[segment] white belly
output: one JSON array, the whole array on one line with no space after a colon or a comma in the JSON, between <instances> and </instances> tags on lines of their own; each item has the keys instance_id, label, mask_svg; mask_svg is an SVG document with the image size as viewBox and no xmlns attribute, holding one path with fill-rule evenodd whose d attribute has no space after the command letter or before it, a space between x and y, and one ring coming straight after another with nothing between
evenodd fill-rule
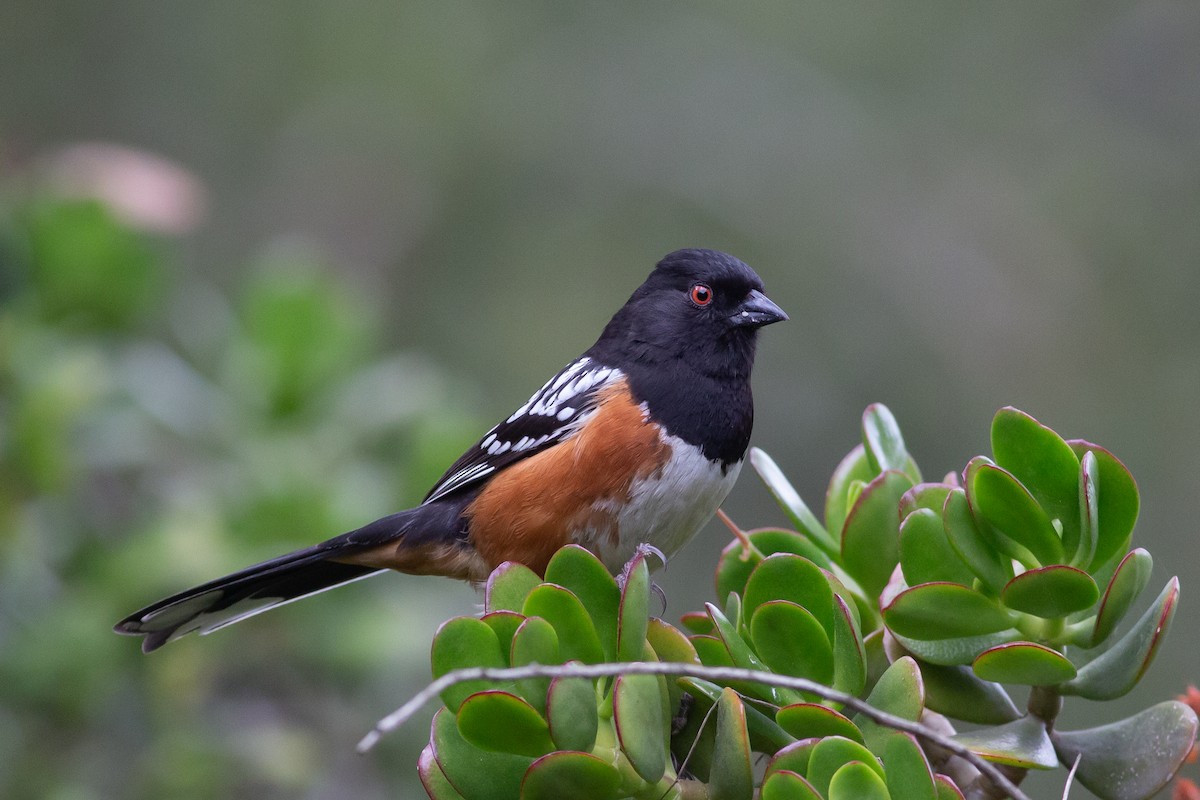
<instances>
[{"instance_id":1,"label":"white belly","mask_svg":"<svg viewBox=\"0 0 1200 800\"><path fill-rule=\"evenodd\" d=\"M639 544L647 543L659 548L668 558L683 547L713 516L736 482L743 462L732 463L724 472L719 463L706 459L697 448L676 437L664 435L664 440L671 448L671 457L661 469L646 478L636 480L630 488L629 501L616 507L616 528L596 537L597 531L577 532L576 541L593 550L614 574L631 558Z\"/></svg>"}]
</instances>

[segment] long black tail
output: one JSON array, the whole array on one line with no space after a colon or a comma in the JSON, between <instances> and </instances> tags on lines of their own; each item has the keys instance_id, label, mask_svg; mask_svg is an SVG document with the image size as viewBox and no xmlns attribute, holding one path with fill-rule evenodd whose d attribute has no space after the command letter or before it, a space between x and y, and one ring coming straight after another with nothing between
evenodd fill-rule
<instances>
[{"instance_id":1,"label":"long black tail","mask_svg":"<svg viewBox=\"0 0 1200 800\"><path fill-rule=\"evenodd\" d=\"M145 636L141 649L148 653L177 638L193 631L204 634L282 604L384 571L370 567L329 561L330 549L327 543L294 552L256 565L166 598L138 611L119 622L114 628L117 633Z\"/></svg>"}]
</instances>

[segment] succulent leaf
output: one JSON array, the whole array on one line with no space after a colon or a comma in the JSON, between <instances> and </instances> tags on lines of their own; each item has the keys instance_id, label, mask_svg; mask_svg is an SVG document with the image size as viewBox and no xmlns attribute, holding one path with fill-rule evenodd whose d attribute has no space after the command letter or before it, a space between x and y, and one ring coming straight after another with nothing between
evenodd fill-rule
<instances>
[{"instance_id":1,"label":"succulent leaf","mask_svg":"<svg viewBox=\"0 0 1200 800\"><path fill-rule=\"evenodd\" d=\"M1053 731L1051 737L1059 757L1064 765L1073 764L1077 756L1081 756L1076 776L1083 785L1103 800L1143 800L1152 796L1169 781L1191 751L1197 732L1196 712L1180 701L1165 701L1124 720L1099 727L1077 731Z\"/></svg>"},{"instance_id":2,"label":"succulent leaf","mask_svg":"<svg viewBox=\"0 0 1200 800\"><path fill-rule=\"evenodd\" d=\"M522 666L535 663L549 665L564 663L560 653L559 639L555 630L544 618L536 617L527 617L518 628L512 639L510 655L511 666ZM524 679L516 682L521 694L535 708L543 714L546 709L546 699L551 680L545 677Z\"/></svg>"},{"instance_id":3,"label":"succulent leaf","mask_svg":"<svg viewBox=\"0 0 1200 800\"><path fill-rule=\"evenodd\" d=\"M1126 555L1117 568L1108 584L1097 615L1091 645L1097 645L1107 640L1149 582L1153 562L1150 553L1144 549L1137 548Z\"/></svg>"},{"instance_id":4,"label":"succulent leaf","mask_svg":"<svg viewBox=\"0 0 1200 800\"><path fill-rule=\"evenodd\" d=\"M599 722L595 687L591 680L580 678L560 678L553 679L547 692L546 717L550 736L559 750L591 751L595 744Z\"/></svg>"},{"instance_id":5,"label":"succulent leaf","mask_svg":"<svg viewBox=\"0 0 1200 800\"><path fill-rule=\"evenodd\" d=\"M1032 768L1047 769L1057 766L1058 760L1051 742L1042 721L1032 716L1025 716L1011 723L970 732L958 734L953 737L957 742L988 761L1003 765L1026 769Z\"/></svg>"},{"instance_id":6,"label":"succulent leaf","mask_svg":"<svg viewBox=\"0 0 1200 800\"><path fill-rule=\"evenodd\" d=\"M649 783L656 783L663 775L666 768L666 747L662 732L666 721L663 717L663 705L658 677L650 675L626 674L617 677L614 682L613 697L613 717L620 747L639 776Z\"/></svg>"},{"instance_id":7,"label":"succulent leaf","mask_svg":"<svg viewBox=\"0 0 1200 800\"><path fill-rule=\"evenodd\" d=\"M1014 625L1013 615L999 604L975 590L953 583L925 583L906 590L897 595L883 611L884 619L889 629L901 636L930 640L938 640L990 634L1005 630Z\"/></svg>"},{"instance_id":8,"label":"succulent leaf","mask_svg":"<svg viewBox=\"0 0 1200 800\"><path fill-rule=\"evenodd\" d=\"M886 784L891 797L904 800L937 800L937 792L931 767L916 739L909 733L893 732L887 740L884 751L883 760L886 767Z\"/></svg>"},{"instance_id":9,"label":"succulent leaf","mask_svg":"<svg viewBox=\"0 0 1200 800\"><path fill-rule=\"evenodd\" d=\"M991 433L992 449L996 463L1027 488L1038 505L1050 518L1059 520L1063 530L1062 540L1068 553L1074 554L1079 537L1080 512L1078 487L1080 466L1079 459L1062 437L1027 414L1011 407L1005 407L994 416ZM1055 560L1041 563L1059 563Z\"/></svg>"},{"instance_id":10,"label":"succulent leaf","mask_svg":"<svg viewBox=\"0 0 1200 800\"><path fill-rule=\"evenodd\" d=\"M866 408L862 417L862 426L863 440L869 465L876 474L891 470L897 471L907 474L914 484L921 482L921 475L906 448L898 423L888 408L880 403L873 403Z\"/></svg>"},{"instance_id":11,"label":"succulent leaf","mask_svg":"<svg viewBox=\"0 0 1200 800\"><path fill-rule=\"evenodd\" d=\"M1076 669L1070 660L1057 651L1039 644L1028 642L1015 642L996 646L984 651L974 661L972 667L976 675L983 680L1004 683L1030 685L1055 685L1075 677Z\"/></svg>"},{"instance_id":12,"label":"succulent leaf","mask_svg":"<svg viewBox=\"0 0 1200 800\"><path fill-rule=\"evenodd\" d=\"M780 770L773 773L763 781L760 793L760 800L824 800L812 785L799 774L788 770Z\"/></svg>"},{"instance_id":13,"label":"succulent leaf","mask_svg":"<svg viewBox=\"0 0 1200 800\"><path fill-rule=\"evenodd\" d=\"M617 658L621 661L636 661L641 655L645 643L648 623L649 572L645 557L639 554L626 567L624 587L621 592L617 629Z\"/></svg>"},{"instance_id":14,"label":"succulent leaf","mask_svg":"<svg viewBox=\"0 0 1200 800\"><path fill-rule=\"evenodd\" d=\"M924 709L925 697L923 681L919 667L913 657L905 656L894 662L883 674L872 690L866 701L868 705L892 715L910 721L918 721ZM895 731L860 714L853 720L862 733L866 747L878 756L883 756L886 748L887 738Z\"/></svg>"},{"instance_id":15,"label":"succulent leaf","mask_svg":"<svg viewBox=\"0 0 1200 800\"><path fill-rule=\"evenodd\" d=\"M527 756L536 758L555 749L547 723L540 713L524 700L510 693L498 690L489 690L473 694L464 701L457 714L459 731L467 742L483 750Z\"/></svg>"},{"instance_id":16,"label":"succulent leaf","mask_svg":"<svg viewBox=\"0 0 1200 800\"><path fill-rule=\"evenodd\" d=\"M454 715L447 709L441 709L434 716L430 739L436 763L448 781L465 800L508 800L519 795L522 778L534 759L525 756L483 750L467 742L460 732Z\"/></svg>"},{"instance_id":17,"label":"succulent leaf","mask_svg":"<svg viewBox=\"0 0 1200 800\"><path fill-rule=\"evenodd\" d=\"M418 759L417 769L419 778L430 800L464 800L462 796L453 786L446 777L434 757L432 744L423 749Z\"/></svg>"},{"instance_id":18,"label":"succulent leaf","mask_svg":"<svg viewBox=\"0 0 1200 800\"><path fill-rule=\"evenodd\" d=\"M851 606L840 596L834 595L834 634L833 638L834 662L833 688L852 694L857 695L866 687L868 669L866 649L860 629L853 616Z\"/></svg>"},{"instance_id":19,"label":"succulent leaf","mask_svg":"<svg viewBox=\"0 0 1200 800\"><path fill-rule=\"evenodd\" d=\"M1128 544L1139 513L1140 500L1136 482L1126 466L1106 449L1082 440L1068 440L1068 444L1079 458L1089 451L1093 453L1097 463L1097 509L1099 526L1095 551L1087 570L1094 573L1103 565L1128 548Z\"/></svg>"},{"instance_id":20,"label":"succulent leaf","mask_svg":"<svg viewBox=\"0 0 1200 800\"><path fill-rule=\"evenodd\" d=\"M852 762L860 762L870 767L882 781L884 777L884 770L876 757L863 745L852 740L836 736L822 738L812 749L806 773L807 779L819 792L827 796L833 776L843 766Z\"/></svg>"},{"instance_id":21,"label":"succulent leaf","mask_svg":"<svg viewBox=\"0 0 1200 800\"><path fill-rule=\"evenodd\" d=\"M572 544L559 549L547 565L545 582L558 585L575 595L588 613L597 634L605 659L616 660L618 613L620 592L611 573L594 554L582 547Z\"/></svg>"},{"instance_id":22,"label":"succulent leaf","mask_svg":"<svg viewBox=\"0 0 1200 800\"><path fill-rule=\"evenodd\" d=\"M786 600L803 607L818 621L829 637L833 634L833 591L825 572L810 560L798 555L779 553L768 557L757 566L751 574L745 588L743 607L746 618L752 618L760 605L769 601Z\"/></svg>"},{"instance_id":23,"label":"succulent leaf","mask_svg":"<svg viewBox=\"0 0 1200 800\"><path fill-rule=\"evenodd\" d=\"M1020 546L1008 553L1030 567L1062 563L1064 559L1064 543L1047 514L1027 488L1010 473L998 466L981 464L969 473L967 491L972 509L979 523L988 526L1010 542ZM1020 548L1028 551L1036 561L1029 563Z\"/></svg>"},{"instance_id":24,"label":"succulent leaf","mask_svg":"<svg viewBox=\"0 0 1200 800\"><path fill-rule=\"evenodd\" d=\"M891 800L885 781L871 766L862 762L854 761L844 765L835 772L830 781L829 794L830 800Z\"/></svg>"},{"instance_id":25,"label":"succulent leaf","mask_svg":"<svg viewBox=\"0 0 1200 800\"><path fill-rule=\"evenodd\" d=\"M984 725L995 725L1013 721L1022 715L1004 688L997 683L982 680L967 666L944 666L925 662L921 664L921 672L926 690L926 705L930 710L964 721Z\"/></svg>"},{"instance_id":26,"label":"succulent leaf","mask_svg":"<svg viewBox=\"0 0 1200 800\"><path fill-rule=\"evenodd\" d=\"M457 669L472 667L487 667L500 668L508 666L507 658L493 629L483 621L469 617L456 617L443 624L435 634L431 650L431 660L432 674L435 679ZM467 681L449 687L441 693L441 699L448 708L456 711L464 700L474 692L496 687L488 681Z\"/></svg>"},{"instance_id":27,"label":"succulent leaf","mask_svg":"<svg viewBox=\"0 0 1200 800\"><path fill-rule=\"evenodd\" d=\"M1179 589L1179 578L1171 578L1155 602L1123 637L1091 661L1079 668L1077 677L1059 686L1063 694L1072 694L1095 700L1110 700L1124 695L1134 687L1148 668L1164 638L1177 604Z\"/></svg>"},{"instance_id":28,"label":"succulent leaf","mask_svg":"<svg viewBox=\"0 0 1200 800\"><path fill-rule=\"evenodd\" d=\"M825 507L825 527L829 534L834 547L830 554L836 556L840 549L836 545L844 525L852 503L857 496L853 487L867 484L877 474L870 466L864 447L860 444L854 447L835 468L826 492Z\"/></svg>"},{"instance_id":29,"label":"succulent leaf","mask_svg":"<svg viewBox=\"0 0 1200 800\"><path fill-rule=\"evenodd\" d=\"M837 552L834 539L811 511L774 461L767 453L758 448L751 448L749 455L751 464L781 508L797 528L830 555Z\"/></svg>"},{"instance_id":30,"label":"succulent leaf","mask_svg":"<svg viewBox=\"0 0 1200 800\"><path fill-rule=\"evenodd\" d=\"M887 471L870 481L850 508L842 532L841 545L842 565L871 598L877 597L888 582L899 559L899 500L913 485L913 480L902 472Z\"/></svg>"},{"instance_id":31,"label":"succulent leaf","mask_svg":"<svg viewBox=\"0 0 1200 800\"><path fill-rule=\"evenodd\" d=\"M551 624L558 637L560 657L565 661L576 660L589 664L603 662L604 654L597 632L588 613L578 598L565 588L552 584L541 584L530 592L523 607L523 613L527 616L541 617Z\"/></svg>"},{"instance_id":32,"label":"succulent leaf","mask_svg":"<svg viewBox=\"0 0 1200 800\"><path fill-rule=\"evenodd\" d=\"M546 755L534 761L524 776L520 791L520 800L560 800L565 797L574 800L615 800L619 795L621 776L614 766L589 753L581 752L561 751Z\"/></svg>"},{"instance_id":33,"label":"succulent leaf","mask_svg":"<svg viewBox=\"0 0 1200 800\"><path fill-rule=\"evenodd\" d=\"M837 711L817 703L800 703L783 707L776 712L775 720L781 728L796 739L817 738L834 735L845 737L863 743L863 734L851 720Z\"/></svg>"},{"instance_id":34,"label":"succulent leaf","mask_svg":"<svg viewBox=\"0 0 1200 800\"><path fill-rule=\"evenodd\" d=\"M943 510L943 524L947 539L951 547L978 578L992 595L998 595L1013 576L1013 568L1010 560L1002 555L983 534L976 522L964 490L956 487L948 493Z\"/></svg>"},{"instance_id":35,"label":"succulent leaf","mask_svg":"<svg viewBox=\"0 0 1200 800\"><path fill-rule=\"evenodd\" d=\"M924 507L916 509L904 518L899 530L900 562L906 583L911 586L932 582L951 582L970 587L975 576L952 547L947 538L939 507L938 512Z\"/></svg>"},{"instance_id":36,"label":"succulent leaf","mask_svg":"<svg viewBox=\"0 0 1200 800\"><path fill-rule=\"evenodd\" d=\"M715 728L716 736L709 782L709 797L713 800L751 800L754 789L752 756L743 703L737 693L731 689L725 688L717 705Z\"/></svg>"},{"instance_id":37,"label":"succulent leaf","mask_svg":"<svg viewBox=\"0 0 1200 800\"><path fill-rule=\"evenodd\" d=\"M492 612L504 610L520 612L530 591L541 582L541 578L525 565L515 562L505 562L490 573L485 588L485 611Z\"/></svg>"},{"instance_id":38,"label":"succulent leaf","mask_svg":"<svg viewBox=\"0 0 1200 800\"><path fill-rule=\"evenodd\" d=\"M834 668L834 654L826 631L812 614L800 605L783 600L775 600L761 605L754 614L750 627L751 636L759 658L775 673L806 678L825 684L832 680Z\"/></svg>"},{"instance_id":39,"label":"succulent leaf","mask_svg":"<svg viewBox=\"0 0 1200 800\"><path fill-rule=\"evenodd\" d=\"M1006 585L1001 594L1001 600L1008 608L1046 619L1064 617L1072 613L1089 609L1094 605L1099 597L1099 589L1092 577L1082 570L1066 565L1053 565L1029 570L1015 577Z\"/></svg>"}]
</instances>

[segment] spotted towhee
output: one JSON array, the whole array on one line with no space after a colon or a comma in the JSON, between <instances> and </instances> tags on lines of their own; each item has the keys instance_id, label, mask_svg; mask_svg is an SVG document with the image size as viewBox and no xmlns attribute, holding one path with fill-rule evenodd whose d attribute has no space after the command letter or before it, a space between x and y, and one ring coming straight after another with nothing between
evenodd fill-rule
<instances>
[{"instance_id":1,"label":"spotted towhee","mask_svg":"<svg viewBox=\"0 0 1200 800\"><path fill-rule=\"evenodd\" d=\"M389 569L412 574L433 574L480 582L503 561L518 561L541 573L558 547L574 542L589 548L615 573L643 542L670 555L686 543L713 515L735 482L748 446L753 416L750 380L758 328L788 318L763 292L760 277L739 259L711 250L689 249L668 254L606 326L597 343L555 375L511 416L493 428L450 467L419 506L391 515L317 545L275 558L156 602L116 624L117 633L143 635L146 653L195 629L205 633L277 605Z\"/></svg>"}]
</instances>

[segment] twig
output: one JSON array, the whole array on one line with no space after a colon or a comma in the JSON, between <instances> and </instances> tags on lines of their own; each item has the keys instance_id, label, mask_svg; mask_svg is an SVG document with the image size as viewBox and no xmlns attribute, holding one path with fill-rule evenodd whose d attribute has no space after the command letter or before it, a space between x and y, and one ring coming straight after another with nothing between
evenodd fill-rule
<instances>
[{"instance_id":1,"label":"twig","mask_svg":"<svg viewBox=\"0 0 1200 800\"><path fill-rule=\"evenodd\" d=\"M715 667L684 663L652 662L546 665L533 664L515 668L469 668L452 671L435 680L396 710L379 721L357 746L359 753L371 750L382 736L400 727L428 703L436 699L442 691L461 682L483 680L502 682L547 677L570 677L591 679L629 674L689 676L718 682L748 681L807 692L841 704L886 727L910 733L922 740L935 744L960 756L989 778L1013 800L1030 800L999 769L951 738L920 724L876 709L858 698L806 679L733 667Z\"/></svg>"},{"instance_id":2,"label":"twig","mask_svg":"<svg viewBox=\"0 0 1200 800\"><path fill-rule=\"evenodd\" d=\"M1078 753L1076 757L1067 777L1062 798L1062 800L1068 800L1070 790L1080 763L1082 753Z\"/></svg>"}]
</instances>

